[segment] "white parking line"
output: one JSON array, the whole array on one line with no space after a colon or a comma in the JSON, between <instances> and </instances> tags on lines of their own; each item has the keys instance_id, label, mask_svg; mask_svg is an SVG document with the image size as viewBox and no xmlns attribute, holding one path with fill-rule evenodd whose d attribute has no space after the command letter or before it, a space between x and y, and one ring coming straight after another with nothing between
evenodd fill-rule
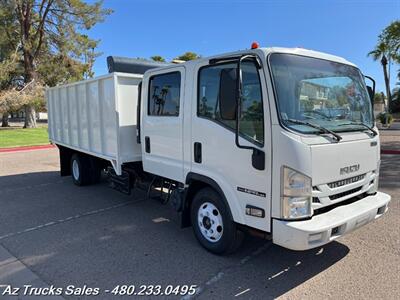
<instances>
[{"instance_id":1,"label":"white parking line","mask_svg":"<svg viewBox=\"0 0 400 300\"><path fill-rule=\"evenodd\" d=\"M270 241L269 243L265 243L265 244L254 251L249 255L241 259L239 263L225 268L213 276L202 285L198 286L194 295L186 295L180 299L183 300L187 300L192 299L198 296L202 293L203 293L206 288L214 284L215 284L223 278L227 272L237 267L243 266L245 264L253 258L257 256L267 250L272 244ZM248 289L244 291L236 295L239 295L249 291L251 289Z\"/></svg>"},{"instance_id":2,"label":"white parking line","mask_svg":"<svg viewBox=\"0 0 400 300\"><path fill-rule=\"evenodd\" d=\"M269 277L268 280L271 280L283 274L284 273L289 271L290 267L287 268Z\"/></svg>"},{"instance_id":3,"label":"white parking line","mask_svg":"<svg viewBox=\"0 0 400 300\"><path fill-rule=\"evenodd\" d=\"M0 235L0 240L18 235L25 233L55 225L73 220L83 217L93 215L114 209L132 204L137 204L135 203L141 202L146 199L138 199L140 200L133 201L129 201L125 202L115 205L91 211L86 212L55 221L50 222L33 227L22 230L17 232L11 233L1 236Z\"/></svg>"},{"instance_id":4,"label":"white parking line","mask_svg":"<svg viewBox=\"0 0 400 300\"><path fill-rule=\"evenodd\" d=\"M53 182L39 183L41 184L31 185L26 185L18 187L12 188L4 188L2 191L3 195L5 193L13 193L17 191L19 191L31 189L41 187L43 187L55 184L61 184L66 182L67 181L62 179Z\"/></svg>"},{"instance_id":5,"label":"white parking line","mask_svg":"<svg viewBox=\"0 0 400 300\"><path fill-rule=\"evenodd\" d=\"M240 292L239 293L234 296L237 297L251 290L249 289L251 288L249 288L245 290Z\"/></svg>"}]
</instances>

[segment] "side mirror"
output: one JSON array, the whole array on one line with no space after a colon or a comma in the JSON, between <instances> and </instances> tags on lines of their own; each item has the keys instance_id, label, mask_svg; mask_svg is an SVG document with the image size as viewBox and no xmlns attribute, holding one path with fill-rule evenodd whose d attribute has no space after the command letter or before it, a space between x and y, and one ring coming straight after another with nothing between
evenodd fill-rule
<instances>
[{"instance_id":1,"label":"side mirror","mask_svg":"<svg viewBox=\"0 0 400 300\"><path fill-rule=\"evenodd\" d=\"M367 90L372 104L374 103L374 92L372 87L371 86L367 86Z\"/></svg>"},{"instance_id":2,"label":"side mirror","mask_svg":"<svg viewBox=\"0 0 400 300\"><path fill-rule=\"evenodd\" d=\"M241 145L239 142L240 124L242 99L242 72L241 65L242 61L248 58L255 58L257 63L258 61L257 56L249 55L243 55L238 61L237 65L236 74L237 74L236 79L236 98L237 114L236 123L235 142L238 148L244 149L248 149L253 151L252 158L252 165L255 169L260 170L265 170L265 153L262 151L254 147Z\"/></svg>"},{"instance_id":3,"label":"side mirror","mask_svg":"<svg viewBox=\"0 0 400 300\"><path fill-rule=\"evenodd\" d=\"M237 72L235 68L231 68L229 69L223 69L220 74L219 99L219 107L221 118L224 120L236 120L236 110L237 106L236 103L236 93L237 89L236 84L237 81L236 76L236 72Z\"/></svg>"},{"instance_id":4,"label":"side mirror","mask_svg":"<svg viewBox=\"0 0 400 300\"><path fill-rule=\"evenodd\" d=\"M372 106L373 108L374 104L375 90L375 88L376 84L374 79L372 77L368 76L364 76L365 78L370 80L372 83L372 87L367 85L367 89L370 99Z\"/></svg>"}]
</instances>

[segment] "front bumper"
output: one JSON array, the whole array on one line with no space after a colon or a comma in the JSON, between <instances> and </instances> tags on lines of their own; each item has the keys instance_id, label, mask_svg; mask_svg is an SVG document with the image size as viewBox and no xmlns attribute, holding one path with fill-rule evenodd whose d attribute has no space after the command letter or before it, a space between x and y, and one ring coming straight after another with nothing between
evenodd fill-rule
<instances>
[{"instance_id":1,"label":"front bumper","mask_svg":"<svg viewBox=\"0 0 400 300\"><path fill-rule=\"evenodd\" d=\"M377 194L366 197L350 204L337 207L325 213L313 217L309 220L301 221L291 221L273 220L273 243L277 244L286 248L294 250L306 250L323 245L380 217L388 211L388 204L391 199L391 195L379 192Z\"/></svg>"}]
</instances>

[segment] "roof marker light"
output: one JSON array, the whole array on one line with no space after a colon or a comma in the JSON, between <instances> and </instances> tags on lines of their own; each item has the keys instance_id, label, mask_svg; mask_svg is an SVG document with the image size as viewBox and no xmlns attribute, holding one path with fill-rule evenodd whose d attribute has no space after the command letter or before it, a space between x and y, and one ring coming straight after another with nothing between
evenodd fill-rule
<instances>
[{"instance_id":1,"label":"roof marker light","mask_svg":"<svg viewBox=\"0 0 400 300\"><path fill-rule=\"evenodd\" d=\"M259 43L255 41L251 44L251 49L255 49L259 48Z\"/></svg>"}]
</instances>

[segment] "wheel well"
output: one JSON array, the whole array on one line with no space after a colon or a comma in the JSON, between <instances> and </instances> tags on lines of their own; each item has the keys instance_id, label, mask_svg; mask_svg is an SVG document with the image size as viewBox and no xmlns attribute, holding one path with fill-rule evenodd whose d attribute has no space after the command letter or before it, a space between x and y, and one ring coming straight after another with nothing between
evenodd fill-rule
<instances>
[{"instance_id":1,"label":"wheel well","mask_svg":"<svg viewBox=\"0 0 400 300\"><path fill-rule=\"evenodd\" d=\"M199 191L204 188L208 187L213 188L212 186L204 182L197 180L190 180L188 184L190 185L187 189L185 196L183 212L182 217L182 227L187 227L191 226L190 213L191 205L194 197L197 193Z\"/></svg>"},{"instance_id":2,"label":"wheel well","mask_svg":"<svg viewBox=\"0 0 400 300\"><path fill-rule=\"evenodd\" d=\"M193 173L189 173L186 179L186 183L188 186L185 196L183 209L182 216L182 222L181 220L182 227L187 227L191 225L190 212L192 201L197 192L202 189L207 187L211 188L219 194L225 203L231 218L233 220L229 205L223 192L219 185L212 179L203 175Z\"/></svg>"},{"instance_id":3,"label":"wheel well","mask_svg":"<svg viewBox=\"0 0 400 300\"><path fill-rule=\"evenodd\" d=\"M71 175L70 163L72 156L75 152L74 150L58 145L57 145L59 149L60 167L60 172L61 176L67 176Z\"/></svg>"},{"instance_id":4,"label":"wheel well","mask_svg":"<svg viewBox=\"0 0 400 300\"><path fill-rule=\"evenodd\" d=\"M71 163L71 159L74 154L78 154L79 156L88 158L93 169L94 168L98 168L103 169L107 167L110 163L109 162L105 160L88 154L71 149L60 145L57 145L59 149L60 166L60 170L61 176L67 176L71 175L71 169L70 165Z\"/></svg>"}]
</instances>

